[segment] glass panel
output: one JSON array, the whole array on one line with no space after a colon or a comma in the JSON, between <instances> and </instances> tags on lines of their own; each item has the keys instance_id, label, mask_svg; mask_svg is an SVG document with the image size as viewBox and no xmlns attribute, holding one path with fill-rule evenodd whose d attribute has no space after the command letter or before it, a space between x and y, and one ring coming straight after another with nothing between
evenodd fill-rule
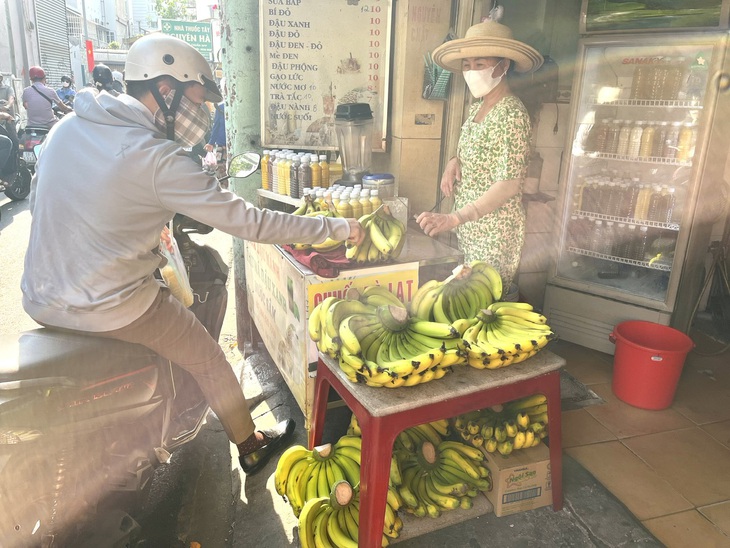
<instances>
[{"instance_id":1,"label":"glass panel","mask_svg":"<svg viewBox=\"0 0 730 548\"><path fill-rule=\"evenodd\" d=\"M568 174L563 214L565 220L557 266L558 276L579 282L595 284L659 302L666 301L678 235L683 225L684 206L691 192L691 171L712 49L709 45L670 45L588 46L584 52L584 65Z\"/></svg>"}]
</instances>

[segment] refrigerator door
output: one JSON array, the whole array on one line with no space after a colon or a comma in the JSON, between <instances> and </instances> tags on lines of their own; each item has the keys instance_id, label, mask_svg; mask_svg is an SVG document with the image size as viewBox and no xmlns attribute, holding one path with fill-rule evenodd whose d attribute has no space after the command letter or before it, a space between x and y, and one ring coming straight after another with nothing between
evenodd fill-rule
<instances>
[{"instance_id":1,"label":"refrigerator door","mask_svg":"<svg viewBox=\"0 0 730 548\"><path fill-rule=\"evenodd\" d=\"M555 239L558 251L548 284L664 313L672 313L685 263L696 209L702 206L698 199L714 111L725 48L724 34L706 34L622 36L584 39L581 43L571 122L571 141L567 144L562 170L559 222Z\"/></svg>"}]
</instances>

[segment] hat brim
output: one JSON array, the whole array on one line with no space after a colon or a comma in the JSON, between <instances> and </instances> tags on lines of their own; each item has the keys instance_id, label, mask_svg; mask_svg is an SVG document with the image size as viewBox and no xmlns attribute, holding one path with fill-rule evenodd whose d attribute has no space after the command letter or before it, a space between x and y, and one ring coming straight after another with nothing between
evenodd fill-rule
<instances>
[{"instance_id":1,"label":"hat brim","mask_svg":"<svg viewBox=\"0 0 730 548\"><path fill-rule=\"evenodd\" d=\"M448 41L436 48L432 54L433 60L444 69L454 72L462 72L462 59L467 58L492 57L508 58L514 62L514 68L516 72L524 73L534 71L542 65L543 59L539 52L530 46L515 40L500 38L478 37L480 38L467 38Z\"/></svg>"}]
</instances>

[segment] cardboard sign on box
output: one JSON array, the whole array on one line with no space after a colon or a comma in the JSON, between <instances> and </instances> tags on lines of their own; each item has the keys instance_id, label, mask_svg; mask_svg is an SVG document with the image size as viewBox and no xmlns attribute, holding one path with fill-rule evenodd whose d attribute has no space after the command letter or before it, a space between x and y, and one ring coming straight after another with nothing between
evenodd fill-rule
<instances>
[{"instance_id":1,"label":"cardboard sign on box","mask_svg":"<svg viewBox=\"0 0 730 548\"><path fill-rule=\"evenodd\" d=\"M509 456L505 457L498 453L486 453L486 466L490 471L493 483L493 489L485 494L494 507L494 514L499 517L545 506L552 504L552 492L549 450L546 445L541 444L535 447L513 451Z\"/></svg>"}]
</instances>

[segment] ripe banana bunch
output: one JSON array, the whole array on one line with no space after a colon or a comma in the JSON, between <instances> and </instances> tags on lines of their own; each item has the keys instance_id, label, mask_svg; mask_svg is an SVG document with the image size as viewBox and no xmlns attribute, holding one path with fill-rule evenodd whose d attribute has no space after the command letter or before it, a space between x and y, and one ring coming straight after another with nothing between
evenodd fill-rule
<instances>
[{"instance_id":1,"label":"ripe banana bunch","mask_svg":"<svg viewBox=\"0 0 730 548\"><path fill-rule=\"evenodd\" d=\"M430 423L426 423L410 428L406 429L399 434L394 444L394 452L403 451L409 454L416 452L424 442L430 442L436 447L449 435L449 425L448 420L441 420Z\"/></svg>"},{"instance_id":2,"label":"ripe banana bunch","mask_svg":"<svg viewBox=\"0 0 730 548\"><path fill-rule=\"evenodd\" d=\"M334 207L329 207L326 202L322 207L309 196L302 198L302 203L292 214L297 216L314 217L318 216L331 217L341 217ZM312 249L321 252L331 251L343 245L345 241L328 238L325 241L317 244L309 244L299 243L291 244L291 247L298 250L303 250Z\"/></svg>"},{"instance_id":3,"label":"ripe banana bunch","mask_svg":"<svg viewBox=\"0 0 730 548\"><path fill-rule=\"evenodd\" d=\"M299 540L302 548L336 547L341 548L357 548L359 532L359 486L353 487L347 480L341 480L334 484L328 496L317 497L306 502L299 517ZM382 546L390 545L390 540L398 537L403 526L403 522L391 504L391 495L389 491L388 502L386 506L385 519L383 531Z\"/></svg>"},{"instance_id":4,"label":"ripe banana bunch","mask_svg":"<svg viewBox=\"0 0 730 548\"><path fill-rule=\"evenodd\" d=\"M517 302L495 302L479 312L476 317L463 323L467 326L462 335L462 344L468 358L468 364L479 369L494 369L521 362L533 356L551 340L555 338L555 334L547 324L544 316L535 311L530 304Z\"/></svg>"},{"instance_id":5,"label":"ripe banana bunch","mask_svg":"<svg viewBox=\"0 0 730 548\"><path fill-rule=\"evenodd\" d=\"M503 455L509 455L512 451L537 446L547 435L547 407L545 395L539 394L510 402L505 405L473 412L458 416L454 420L454 428L460 435L463 440L490 453L498 452Z\"/></svg>"},{"instance_id":6,"label":"ripe banana bunch","mask_svg":"<svg viewBox=\"0 0 730 548\"><path fill-rule=\"evenodd\" d=\"M346 295L345 300L332 296L326 298L313 308L309 313L307 326L309 336L317 344L318 350L336 359L340 351L341 341L338 334L341 325L344 319L354 315L375 318L375 305L367 305L367 301L360 301L358 292L351 290ZM399 302L393 295L394 300Z\"/></svg>"},{"instance_id":7,"label":"ripe banana bunch","mask_svg":"<svg viewBox=\"0 0 730 548\"><path fill-rule=\"evenodd\" d=\"M440 516L443 511L459 508L468 509L472 507L472 498L477 496L478 492L491 490L492 486L491 474L483 464L484 455L481 450L456 441L442 441L436 444L430 441L421 441L414 453L402 450L397 451L403 482L397 489L403 501L405 510L418 517L429 516L435 518Z\"/></svg>"},{"instance_id":8,"label":"ripe banana bunch","mask_svg":"<svg viewBox=\"0 0 730 548\"><path fill-rule=\"evenodd\" d=\"M451 276L442 281L432 280L423 284L415 294L410 304L410 313L417 318L451 324L459 323L475 317L478 312L501 298L502 294L502 281L498 271L488 264L482 261L475 261L468 265L460 265L455 268Z\"/></svg>"},{"instance_id":9,"label":"ripe banana bunch","mask_svg":"<svg viewBox=\"0 0 730 548\"><path fill-rule=\"evenodd\" d=\"M365 239L358 245L348 245L345 256L351 261L361 265L371 263L386 262L399 256L405 243L405 226L399 220L392 216L389 209L386 205L382 205L372 213L360 217L359 221L365 232Z\"/></svg>"}]
</instances>

